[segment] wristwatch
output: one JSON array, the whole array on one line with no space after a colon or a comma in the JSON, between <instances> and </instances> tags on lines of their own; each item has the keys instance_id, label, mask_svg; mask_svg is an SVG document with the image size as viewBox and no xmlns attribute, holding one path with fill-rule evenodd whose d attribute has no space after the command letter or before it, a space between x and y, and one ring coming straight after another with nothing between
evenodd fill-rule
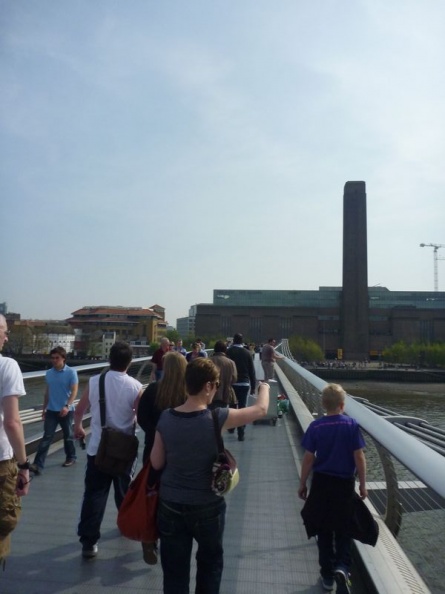
<instances>
[{"instance_id":1,"label":"wristwatch","mask_svg":"<svg viewBox=\"0 0 445 594\"><path fill-rule=\"evenodd\" d=\"M17 465L18 469L23 470L29 470L30 468L30 462L28 458L27 458L25 462L21 464L19 463L17 463Z\"/></svg>"}]
</instances>

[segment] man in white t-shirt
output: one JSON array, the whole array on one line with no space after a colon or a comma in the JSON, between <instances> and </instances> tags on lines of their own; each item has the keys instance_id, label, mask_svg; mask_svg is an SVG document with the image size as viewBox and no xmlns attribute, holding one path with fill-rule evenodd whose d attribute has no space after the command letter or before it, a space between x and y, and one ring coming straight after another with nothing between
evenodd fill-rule
<instances>
[{"instance_id":1,"label":"man in white t-shirt","mask_svg":"<svg viewBox=\"0 0 445 594\"><path fill-rule=\"evenodd\" d=\"M87 463L85 479L85 487L78 529L78 535L82 544L82 554L84 558L94 558L98 551L97 543L100 538L100 528L107 502L109 492L112 482L114 486L114 498L117 509L119 509L134 473L135 461L125 474L115 477L100 471L95 464L95 458L99 445L102 431L99 401L99 374L89 379L89 384L85 389L74 413L74 434L77 439L84 438L86 434L81 422L86 410L91 409L91 434L87 449ZM137 409L142 390L142 383L126 374L132 360L132 349L126 342L115 342L110 349L110 368L105 377L106 426L130 434L134 431Z\"/></svg>"},{"instance_id":2,"label":"man in white t-shirt","mask_svg":"<svg viewBox=\"0 0 445 594\"><path fill-rule=\"evenodd\" d=\"M0 355L0 503L0 562L10 553L10 534L14 529L19 518L21 508L20 497L28 493L29 485L29 461L26 456L25 442L23 428L19 413L19 397L25 395L23 379L19 366L15 360ZM0 314L0 352L8 339L8 329L5 317Z\"/></svg>"}]
</instances>

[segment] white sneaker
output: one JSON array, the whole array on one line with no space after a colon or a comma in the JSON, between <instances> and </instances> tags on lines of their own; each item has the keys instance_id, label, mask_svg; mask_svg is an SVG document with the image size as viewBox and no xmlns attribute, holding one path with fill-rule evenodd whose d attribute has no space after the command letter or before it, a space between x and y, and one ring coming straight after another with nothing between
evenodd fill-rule
<instances>
[{"instance_id":1,"label":"white sneaker","mask_svg":"<svg viewBox=\"0 0 445 594\"><path fill-rule=\"evenodd\" d=\"M98 553L98 546L99 545L96 544L92 545L83 545L82 550L82 554L83 558L90 559L96 557Z\"/></svg>"}]
</instances>

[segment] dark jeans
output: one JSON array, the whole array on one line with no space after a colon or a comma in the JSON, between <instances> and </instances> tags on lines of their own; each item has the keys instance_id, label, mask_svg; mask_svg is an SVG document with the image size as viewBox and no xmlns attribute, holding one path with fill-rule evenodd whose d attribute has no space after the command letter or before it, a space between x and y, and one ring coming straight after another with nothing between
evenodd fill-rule
<instances>
[{"instance_id":1,"label":"dark jeans","mask_svg":"<svg viewBox=\"0 0 445 594\"><path fill-rule=\"evenodd\" d=\"M73 411L70 411L66 416L61 417L58 411L47 410L45 414L44 427L44 433L39 445L36 455L33 462L41 469L43 469L48 451L54 437L58 425L60 425L63 433L65 454L67 459L76 459L76 452L74 444L73 431Z\"/></svg>"},{"instance_id":2,"label":"dark jeans","mask_svg":"<svg viewBox=\"0 0 445 594\"><path fill-rule=\"evenodd\" d=\"M246 408L248 396L250 391L250 386L234 385L233 386L238 403L238 409ZM243 436L245 431L245 426L241 426L237 428L237 434Z\"/></svg>"},{"instance_id":3,"label":"dark jeans","mask_svg":"<svg viewBox=\"0 0 445 594\"><path fill-rule=\"evenodd\" d=\"M348 535L331 532L320 532L317 536L317 542L319 554L320 574L326 578L333 577L333 572L335 568L340 567L348 572L350 571L352 561L351 558L351 550L352 540Z\"/></svg>"},{"instance_id":4,"label":"dark jeans","mask_svg":"<svg viewBox=\"0 0 445 594\"><path fill-rule=\"evenodd\" d=\"M195 594L219 594L223 568L223 536L225 521L226 502L222 499L209 505L189 505L160 501L158 512L158 526L160 534L161 548L161 559L163 574L164 594L189 594L190 568L193 539L199 544L196 555L197 566Z\"/></svg>"},{"instance_id":5,"label":"dark jeans","mask_svg":"<svg viewBox=\"0 0 445 594\"><path fill-rule=\"evenodd\" d=\"M95 545L100 538L100 528L105 511L111 484L114 486L114 496L116 507L118 510L127 491L133 475L137 459L127 474L117 477L113 477L100 471L95 464L95 456L88 456L87 461L85 479L85 487L78 527L78 535L82 544Z\"/></svg>"}]
</instances>

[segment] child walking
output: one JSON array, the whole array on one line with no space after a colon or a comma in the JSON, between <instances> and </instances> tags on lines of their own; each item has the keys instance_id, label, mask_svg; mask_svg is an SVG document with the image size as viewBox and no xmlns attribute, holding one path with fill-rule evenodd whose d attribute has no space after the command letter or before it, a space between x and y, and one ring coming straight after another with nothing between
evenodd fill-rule
<instances>
[{"instance_id":1,"label":"child walking","mask_svg":"<svg viewBox=\"0 0 445 594\"><path fill-rule=\"evenodd\" d=\"M337 584L337 594L350 594L351 588L350 576L352 539L350 532L355 486L355 474L358 473L360 498L364 500L367 496L366 481L366 462L364 452L365 443L357 422L344 414L346 392L337 384L329 384L322 390L322 404L327 414L311 423L303 437L302 444L306 451L303 458L300 483L298 495L307 502L301 512L309 538L316 535L319 555L321 583L324 590L329 591L334 590L334 580ZM308 496L307 480L312 469L313 473L310 491Z\"/></svg>"}]
</instances>

